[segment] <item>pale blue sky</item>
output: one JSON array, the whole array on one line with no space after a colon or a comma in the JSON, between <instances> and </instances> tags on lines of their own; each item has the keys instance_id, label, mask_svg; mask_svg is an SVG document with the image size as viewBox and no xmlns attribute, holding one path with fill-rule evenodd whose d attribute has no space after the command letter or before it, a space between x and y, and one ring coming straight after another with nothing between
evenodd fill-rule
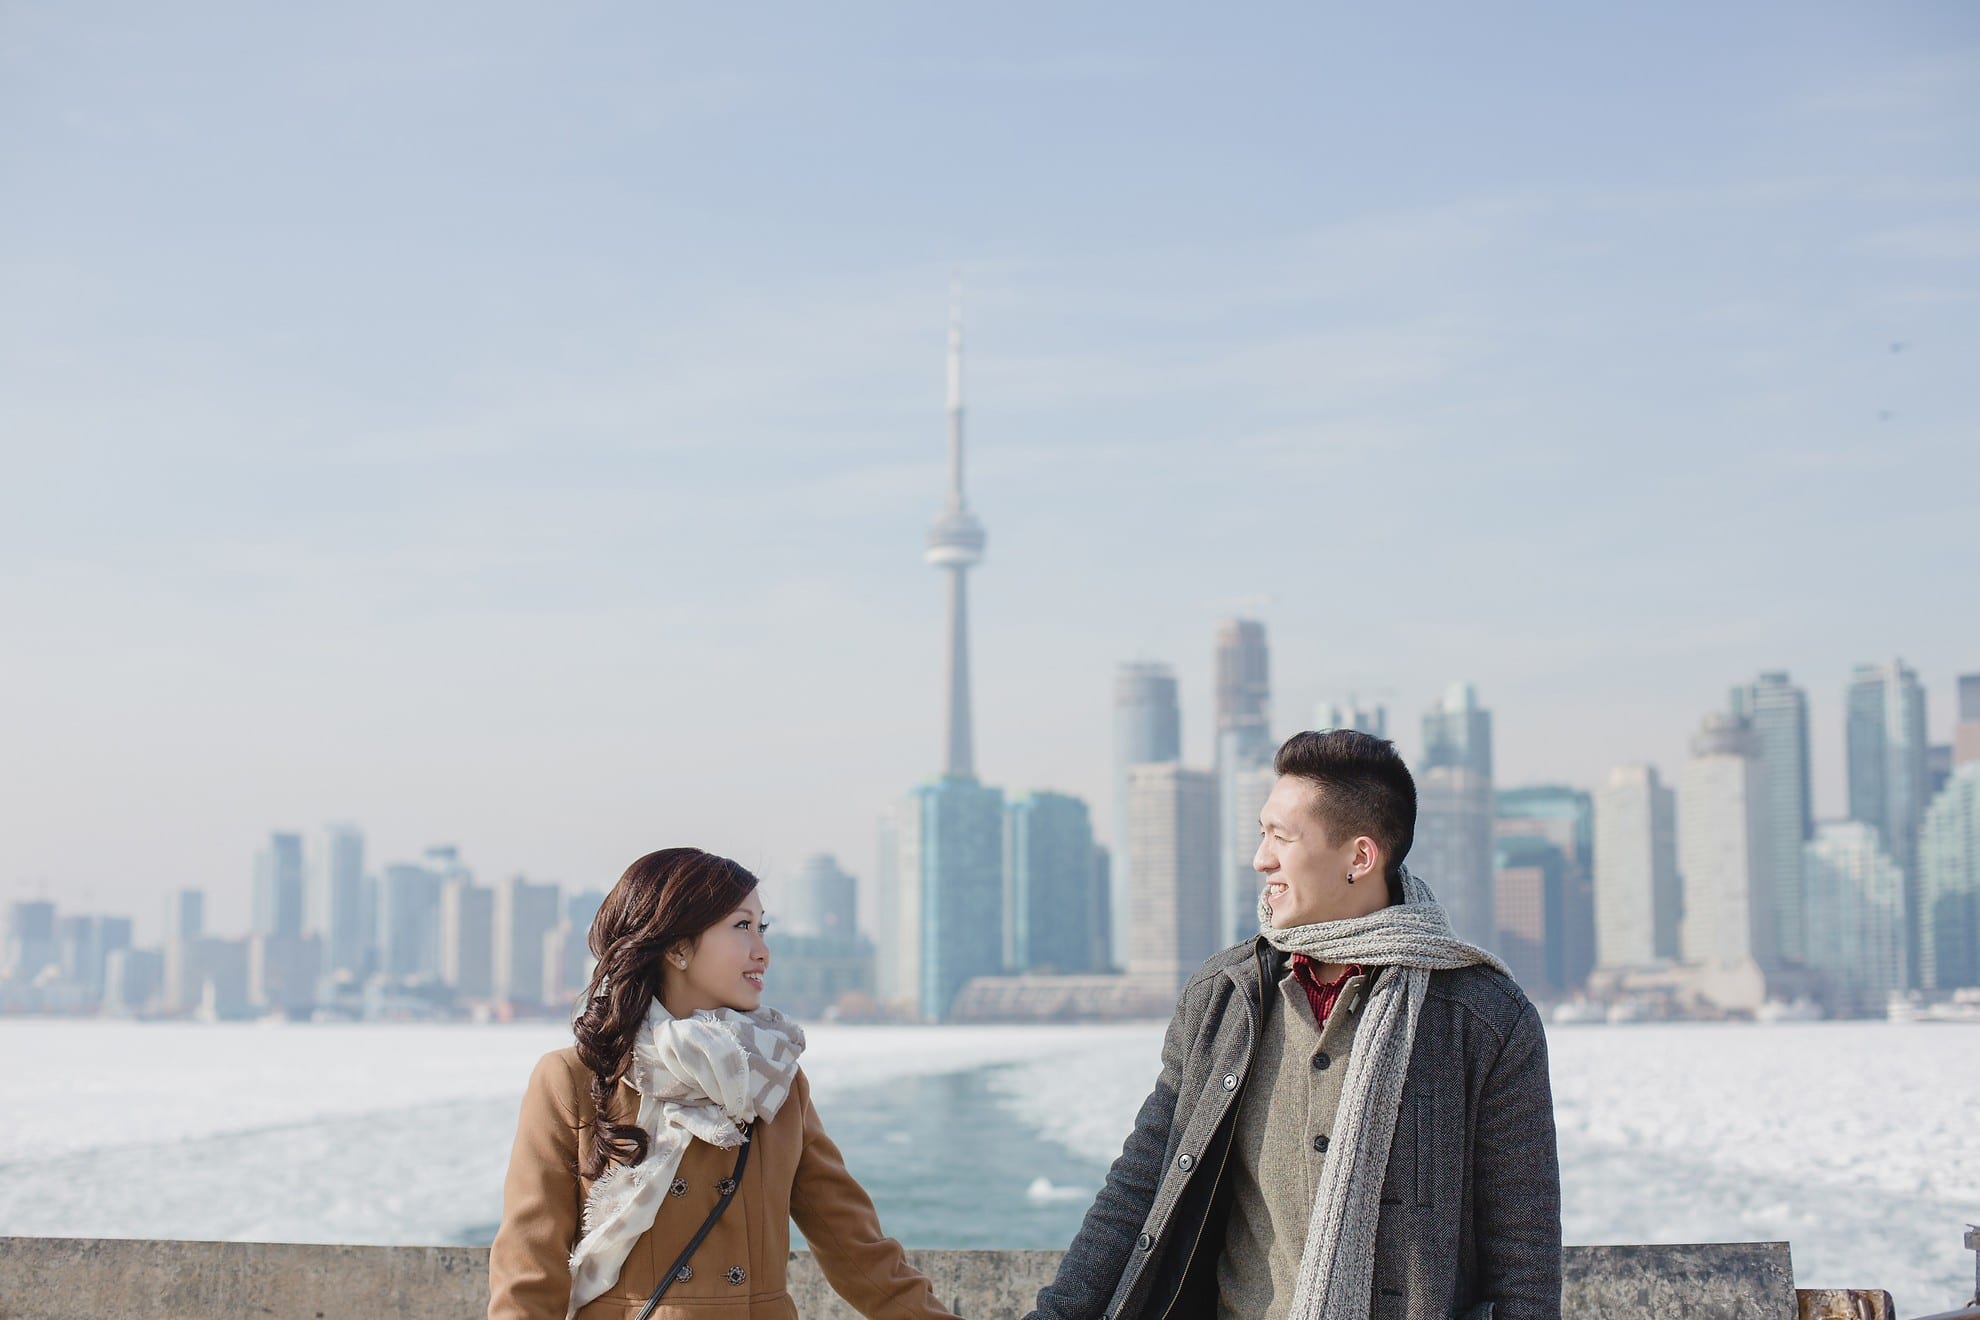
<instances>
[{"instance_id":1,"label":"pale blue sky","mask_svg":"<svg viewBox=\"0 0 1980 1320\"><path fill-rule=\"evenodd\" d=\"M35 5L0 1L0 891L134 910L151 931L166 887L205 884L223 927L243 920L250 856L267 829L355 819L381 859L452 840L480 870L602 885L644 849L687 840L732 853L775 880L821 848L866 872L879 808L937 765L942 595L919 550L942 493L942 344L950 270L967 282L972 499L991 535L974 589L980 769L990 782L1107 797L1111 668L1129 657L1178 665L1189 756L1208 760L1210 635L1224 613L1263 611L1284 732L1345 690L1386 690L1406 753L1445 683L1468 677L1496 714L1501 781L1598 783L1615 762L1651 759L1673 776L1697 717L1758 668L1788 667L1814 697L1819 810L1840 810L1840 690L1852 662L1902 654L1928 681L1935 736L1949 727L1954 673L1980 669L1975 502L1980 479L1980 16L1974 5L1413 7L991 6Z\"/></svg>"}]
</instances>

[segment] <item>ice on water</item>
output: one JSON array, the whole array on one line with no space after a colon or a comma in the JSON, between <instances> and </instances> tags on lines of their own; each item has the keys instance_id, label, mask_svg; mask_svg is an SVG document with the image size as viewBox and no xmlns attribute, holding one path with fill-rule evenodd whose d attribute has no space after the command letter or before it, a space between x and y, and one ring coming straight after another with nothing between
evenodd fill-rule
<instances>
[{"instance_id":1,"label":"ice on water","mask_svg":"<svg viewBox=\"0 0 1980 1320\"><path fill-rule=\"evenodd\" d=\"M556 1026L249 1026L6 1021L0 1033L0 1233L391 1243L485 1241L493 1228L519 1094L536 1057L569 1041ZM1934 1310L1964 1300L1973 1262L1960 1246L1961 1222L1980 1218L1980 1143L1972 1139L1973 1096L1980 1095L1980 1028L1938 1024L1816 1023L1768 1026L1637 1025L1556 1028L1550 1035L1569 1242L1630 1242L1788 1239L1801 1284L1889 1287L1905 1311ZM811 1028L806 1068L829 1125L835 1105L871 1109L914 1080L965 1073L979 1077L1011 1121L1066 1152L1066 1168L1023 1169L1010 1194L1073 1217L1094 1189L1093 1172L1114 1156L1159 1067L1159 1024L1072 1027ZM959 1133L952 1171L958 1197L980 1198L987 1152ZM846 1153L855 1170L883 1166L896 1146L883 1134Z\"/></svg>"}]
</instances>

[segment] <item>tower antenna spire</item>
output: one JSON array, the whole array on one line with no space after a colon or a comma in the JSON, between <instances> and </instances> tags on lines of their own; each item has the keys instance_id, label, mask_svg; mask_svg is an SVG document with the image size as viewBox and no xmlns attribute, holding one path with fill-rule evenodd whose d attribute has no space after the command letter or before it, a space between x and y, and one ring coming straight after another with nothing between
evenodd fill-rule
<instances>
[{"instance_id":1,"label":"tower antenna spire","mask_svg":"<svg viewBox=\"0 0 1980 1320\"><path fill-rule=\"evenodd\" d=\"M947 411L949 466L949 511L958 512L966 507L963 488L962 318L962 295L960 273L953 273L951 281L947 363Z\"/></svg>"}]
</instances>

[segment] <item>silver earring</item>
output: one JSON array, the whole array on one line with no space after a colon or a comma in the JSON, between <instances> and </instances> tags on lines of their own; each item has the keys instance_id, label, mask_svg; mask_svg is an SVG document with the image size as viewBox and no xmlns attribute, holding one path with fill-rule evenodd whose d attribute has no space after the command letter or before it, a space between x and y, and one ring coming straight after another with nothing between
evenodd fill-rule
<instances>
[{"instance_id":1,"label":"silver earring","mask_svg":"<svg viewBox=\"0 0 1980 1320\"><path fill-rule=\"evenodd\" d=\"M685 958L676 956L675 960L677 967L684 970L687 965L687 961Z\"/></svg>"}]
</instances>

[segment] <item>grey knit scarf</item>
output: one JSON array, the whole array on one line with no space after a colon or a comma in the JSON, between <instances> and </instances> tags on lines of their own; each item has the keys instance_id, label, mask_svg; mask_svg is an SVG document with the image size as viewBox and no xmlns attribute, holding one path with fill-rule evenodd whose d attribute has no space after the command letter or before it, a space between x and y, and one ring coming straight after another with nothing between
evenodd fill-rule
<instances>
[{"instance_id":1,"label":"grey knit scarf","mask_svg":"<svg viewBox=\"0 0 1980 1320\"><path fill-rule=\"evenodd\" d=\"M1288 1320L1364 1320L1369 1315L1380 1199L1415 1034L1431 971L1481 964L1510 975L1498 957L1458 939L1428 886L1405 868L1402 875L1404 901L1360 918L1274 929L1262 895L1259 907L1261 933L1274 948L1326 963L1398 968L1397 973L1377 978L1350 1054L1330 1149L1322 1169Z\"/></svg>"}]
</instances>

